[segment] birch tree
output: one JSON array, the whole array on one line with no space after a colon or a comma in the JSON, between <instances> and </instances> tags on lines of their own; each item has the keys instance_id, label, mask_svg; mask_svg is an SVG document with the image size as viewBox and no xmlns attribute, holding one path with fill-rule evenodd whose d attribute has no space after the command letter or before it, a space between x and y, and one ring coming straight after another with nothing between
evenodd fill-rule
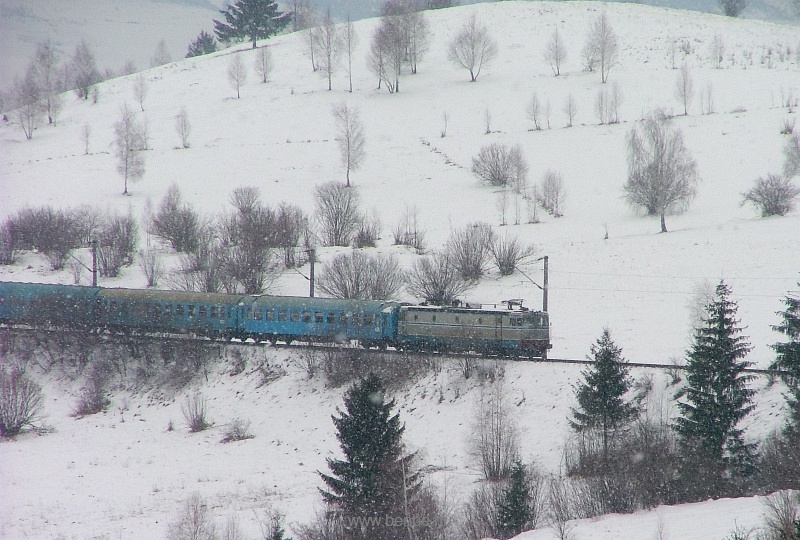
<instances>
[{"instance_id":1,"label":"birch tree","mask_svg":"<svg viewBox=\"0 0 800 540\"><path fill-rule=\"evenodd\" d=\"M357 170L363 161L365 154L365 137L363 127L359 117L358 110L350 108L346 103L342 103L333 108L333 113L337 127L337 137L342 163L346 170L346 186L350 187L350 170Z\"/></svg>"}]
</instances>

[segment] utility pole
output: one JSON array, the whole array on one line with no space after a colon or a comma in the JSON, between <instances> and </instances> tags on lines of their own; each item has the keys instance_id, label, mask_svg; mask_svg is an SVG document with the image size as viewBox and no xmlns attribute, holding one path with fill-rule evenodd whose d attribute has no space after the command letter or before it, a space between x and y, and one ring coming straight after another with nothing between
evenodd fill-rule
<instances>
[{"instance_id":1,"label":"utility pole","mask_svg":"<svg viewBox=\"0 0 800 540\"><path fill-rule=\"evenodd\" d=\"M548 283L549 281L548 277L549 263L549 258L546 254L543 258L544 263L543 278L543 288L542 286L543 294L543 306L542 310L545 312L548 312L548 291L549 287Z\"/></svg>"},{"instance_id":2,"label":"utility pole","mask_svg":"<svg viewBox=\"0 0 800 540\"><path fill-rule=\"evenodd\" d=\"M92 250L92 286L97 288L97 240L93 239L91 242Z\"/></svg>"},{"instance_id":3,"label":"utility pole","mask_svg":"<svg viewBox=\"0 0 800 540\"><path fill-rule=\"evenodd\" d=\"M314 297L315 281L315 249L311 247L308 251L310 256L310 278L309 276L310 290L309 295L312 299Z\"/></svg>"}]
</instances>

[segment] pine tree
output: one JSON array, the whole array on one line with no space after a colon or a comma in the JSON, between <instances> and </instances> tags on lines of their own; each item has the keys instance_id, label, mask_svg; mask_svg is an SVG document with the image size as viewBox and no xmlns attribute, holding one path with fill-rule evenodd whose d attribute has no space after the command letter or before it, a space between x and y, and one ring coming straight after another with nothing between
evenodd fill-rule
<instances>
[{"instance_id":1,"label":"pine tree","mask_svg":"<svg viewBox=\"0 0 800 540\"><path fill-rule=\"evenodd\" d=\"M344 459L327 459L331 475L319 473L328 490L320 490L325 501L337 517L341 517L347 538L368 538L372 540L388 540L407 537L406 527L388 526L378 521L388 517L395 519L409 519L409 509L420 488L420 474L411 470L414 454L404 455L402 437L404 430L398 414L392 415L394 401L384 401L385 387L378 376L371 374L357 382L347 392L344 399L345 411L337 410L338 415L333 418ZM374 520L356 522L352 518Z\"/></svg>"},{"instance_id":2,"label":"pine tree","mask_svg":"<svg viewBox=\"0 0 800 540\"><path fill-rule=\"evenodd\" d=\"M289 23L291 19L291 13L285 14L278 10L278 4L273 0L238 0L226 9L219 12L225 16L225 22L214 20L215 33L220 42L240 41L249 38L255 48L258 39L268 38L284 29Z\"/></svg>"},{"instance_id":3,"label":"pine tree","mask_svg":"<svg viewBox=\"0 0 800 540\"><path fill-rule=\"evenodd\" d=\"M526 530L532 518L531 497L525 465L519 460L515 460L511 470L509 486L505 489L498 511L498 522L496 527L502 538L511 538Z\"/></svg>"},{"instance_id":4,"label":"pine tree","mask_svg":"<svg viewBox=\"0 0 800 540\"><path fill-rule=\"evenodd\" d=\"M591 348L591 355L595 361L591 369L582 372L584 382L576 387L576 396L579 408L573 408L570 423L573 429L580 433L589 430L597 430L602 438L604 462L607 461L610 441L616 431L629 423L638 416L638 409L624 398L631 385L628 366L622 356L622 350L611 340L609 329L604 329L603 334Z\"/></svg>"},{"instance_id":5,"label":"pine tree","mask_svg":"<svg viewBox=\"0 0 800 540\"><path fill-rule=\"evenodd\" d=\"M782 371L783 378L789 389L790 394L788 398L791 413L787 428L800 436L800 297L787 295L784 301L786 309L778 313L782 319L781 323L771 328L787 337L789 341L777 343L771 346L777 354L776 360L771 364L770 369Z\"/></svg>"},{"instance_id":6,"label":"pine tree","mask_svg":"<svg viewBox=\"0 0 800 540\"><path fill-rule=\"evenodd\" d=\"M217 44L215 38L204 30L190 43L186 57L188 58L212 53L217 51Z\"/></svg>"},{"instance_id":7,"label":"pine tree","mask_svg":"<svg viewBox=\"0 0 800 540\"><path fill-rule=\"evenodd\" d=\"M744 442L742 429L737 428L738 423L752 411L754 391L747 384L754 378L743 371L751 364L743 360L751 349L736 318L737 304L730 299L731 289L722 282L717 286L715 299L706 307L706 317L703 325L695 330L694 343L689 351L686 371L688 384L683 397L687 400L678 403L681 415L673 426L679 437L682 456L682 474L687 486L687 495L691 498L703 498L722 494L736 483L740 483L754 472L755 447Z\"/></svg>"}]
</instances>

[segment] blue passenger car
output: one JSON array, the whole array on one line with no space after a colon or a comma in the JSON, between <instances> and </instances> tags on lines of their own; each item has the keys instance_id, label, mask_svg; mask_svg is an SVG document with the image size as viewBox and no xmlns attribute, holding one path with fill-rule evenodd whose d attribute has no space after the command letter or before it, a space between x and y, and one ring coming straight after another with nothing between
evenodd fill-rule
<instances>
[{"instance_id":1,"label":"blue passenger car","mask_svg":"<svg viewBox=\"0 0 800 540\"><path fill-rule=\"evenodd\" d=\"M239 335L239 326L247 305L252 301L252 297L224 294L175 291L122 289L102 289L98 296L98 318L101 326L114 330L136 330L144 332L167 332L190 333L215 337L233 337Z\"/></svg>"},{"instance_id":2,"label":"blue passenger car","mask_svg":"<svg viewBox=\"0 0 800 540\"><path fill-rule=\"evenodd\" d=\"M307 341L347 342L351 340L358 340L360 344L367 347L376 346L387 346L393 343L396 335L398 304L390 302L334 299L328 298L287 297L263 295L255 298L248 307L243 325L246 334L256 340L281 341L289 343L294 340Z\"/></svg>"},{"instance_id":3,"label":"blue passenger car","mask_svg":"<svg viewBox=\"0 0 800 540\"><path fill-rule=\"evenodd\" d=\"M95 300L100 288L64 285L6 282L0 282L0 322L11 323L19 323L42 327L70 327L77 328L94 326L93 309Z\"/></svg>"}]
</instances>

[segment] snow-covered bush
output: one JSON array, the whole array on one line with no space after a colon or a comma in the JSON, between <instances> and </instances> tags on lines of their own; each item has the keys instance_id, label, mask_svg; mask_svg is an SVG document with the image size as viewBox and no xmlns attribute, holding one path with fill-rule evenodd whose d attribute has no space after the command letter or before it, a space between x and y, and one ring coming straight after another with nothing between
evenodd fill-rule
<instances>
[{"instance_id":1,"label":"snow-covered bush","mask_svg":"<svg viewBox=\"0 0 800 540\"><path fill-rule=\"evenodd\" d=\"M20 433L23 428L32 426L38 417L41 410L43 398L41 387L17 367L13 367L0 373L0 436L11 437Z\"/></svg>"}]
</instances>

